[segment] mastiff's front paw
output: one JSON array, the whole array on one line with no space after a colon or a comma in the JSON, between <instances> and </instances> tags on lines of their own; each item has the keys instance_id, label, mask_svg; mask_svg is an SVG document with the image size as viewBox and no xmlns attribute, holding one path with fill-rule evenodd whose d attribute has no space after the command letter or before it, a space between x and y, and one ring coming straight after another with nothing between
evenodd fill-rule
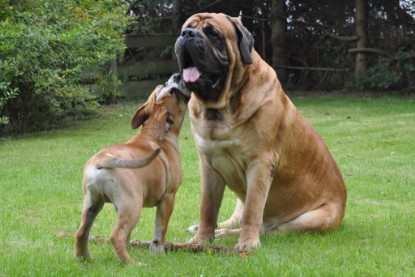
<instances>
[{"instance_id":1,"label":"mastiff's front paw","mask_svg":"<svg viewBox=\"0 0 415 277\"><path fill-rule=\"evenodd\" d=\"M186 242L186 243L193 244L200 244L204 242L205 241L200 239L196 236L193 236L191 239Z\"/></svg>"},{"instance_id":2,"label":"mastiff's front paw","mask_svg":"<svg viewBox=\"0 0 415 277\"><path fill-rule=\"evenodd\" d=\"M241 241L235 246L235 250L239 252L251 251L255 249L260 246L260 240L258 239L246 239L248 240Z\"/></svg>"},{"instance_id":3,"label":"mastiff's front paw","mask_svg":"<svg viewBox=\"0 0 415 277\"><path fill-rule=\"evenodd\" d=\"M210 236L207 236L201 235L198 233L188 241L187 242L187 243L194 244L200 244L208 242L212 242L215 237L214 234Z\"/></svg>"}]
</instances>

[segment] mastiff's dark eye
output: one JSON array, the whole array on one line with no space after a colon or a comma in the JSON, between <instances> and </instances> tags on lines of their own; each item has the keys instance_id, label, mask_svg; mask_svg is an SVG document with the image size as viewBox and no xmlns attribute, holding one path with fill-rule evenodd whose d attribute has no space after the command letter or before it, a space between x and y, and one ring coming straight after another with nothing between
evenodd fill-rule
<instances>
[{"instance_id":1,"label":"mastiff's dark eye","mask_svg":"<svg viewBox=\"0 0 415 277\"><path fill-rule=\"evenodd\" d=\"M209 25L207 25L203 30L205 34L211 37L218 38L220 38L220 34L219 33L213 26Z\"/></svg>"},{"instance_id":2,"label":"mastiff's dark eye","mask_svg":"<svg viewBox=\"0 0 415 277\"><path fill-rule=\"evenodd\" d=\"M224 51L224 47L225 45L223 42L223 37L219 31L211 25L207 25L203 30L203 31L209 39L214 47L220 51Z\"/></svg>"}]
</instances>

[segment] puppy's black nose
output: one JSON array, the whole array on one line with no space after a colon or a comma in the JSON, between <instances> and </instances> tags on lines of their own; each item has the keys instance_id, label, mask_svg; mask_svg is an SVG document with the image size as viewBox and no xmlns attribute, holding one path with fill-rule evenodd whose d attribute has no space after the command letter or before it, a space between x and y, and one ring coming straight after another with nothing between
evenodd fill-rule
<instances>
[{"instance_id":1,"label":"puppy's black nose","mask_svg":"<svg viewBox=\"0 0 415 277\"><path fill-rule=\"evenodd\" d=\"M191 28L187 28L182 31L181 36L185 38L192 38L197 36L197 31L194 29Z\"/></svg>"},{"instance_id":2,"label":"puppy's black nose","mask_svg":"<svg viewBox=\"0 0 415 277\"><path fill-rule=\"evenodd\" d=\"M172 75L173 82L178 83L179 83L179 82L182 78L182 77L180 73L176 73Z\"/></svg>"}]
</instances>

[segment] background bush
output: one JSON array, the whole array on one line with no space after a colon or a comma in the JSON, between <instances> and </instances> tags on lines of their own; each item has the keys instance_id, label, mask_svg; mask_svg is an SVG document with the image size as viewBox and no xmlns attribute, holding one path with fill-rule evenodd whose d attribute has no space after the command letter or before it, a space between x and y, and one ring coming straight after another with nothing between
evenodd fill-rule
<instances>
[{"instance_id":1,"label":"background bush","mask_svg":"<svg viewBox=\"0 0 415 277\"><path fill-rule=\"evenodd\" d=\"M129 18L125 15L127 8L118 1L106 0L102 1L48 0L34 0L8 1L0 0L0 135L23 132L48 128L70 112L87 108L95 105L94 97L90 95L86 87L82 85L84 69L102 65L110 60L115 58L115 54L121 52L125 46L123 42L123 34L128 24Z\"/></svg>"},{"instance_id":2,"label":"background bush","mask_svg":"<svg viewBox=\"0 0 415 277\"><path fill-rule=\"evenodd\" d=\"M368 70L366 76L360 76L356 81L355 88L362 90L377 90L400 89L400 84L407 82L410 87L415 87L415 81L414 76L415 70L415 66L413 62L413 57L411 53L404 51L397 51L392 57L379 59L376 64L372 65Z\"/></svg>"}]
</instances>

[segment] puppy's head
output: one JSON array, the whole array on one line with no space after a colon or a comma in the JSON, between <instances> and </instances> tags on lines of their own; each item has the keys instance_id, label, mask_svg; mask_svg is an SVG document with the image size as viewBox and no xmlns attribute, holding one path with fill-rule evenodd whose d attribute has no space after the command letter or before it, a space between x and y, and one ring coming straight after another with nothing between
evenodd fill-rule
<instances>
[{"instance_id":1,"label":"puppy's head","mask_svg":"<svg viewBox=\"0 0 415 277\"><path fill-rule=\"evenodd\" d=\"M186 105L190 96L190 91L187 90L182 79L181 74L177 73L172 75L164 85L158 85L149 97L146 103L141 106L135 114L131 122L132 129L135 129L142 126L155 131L157 136L160 140L164 139L167 133L172 132L178 135L180 131L183 121L186 109Z\"/></svg>"}]
</instances>

